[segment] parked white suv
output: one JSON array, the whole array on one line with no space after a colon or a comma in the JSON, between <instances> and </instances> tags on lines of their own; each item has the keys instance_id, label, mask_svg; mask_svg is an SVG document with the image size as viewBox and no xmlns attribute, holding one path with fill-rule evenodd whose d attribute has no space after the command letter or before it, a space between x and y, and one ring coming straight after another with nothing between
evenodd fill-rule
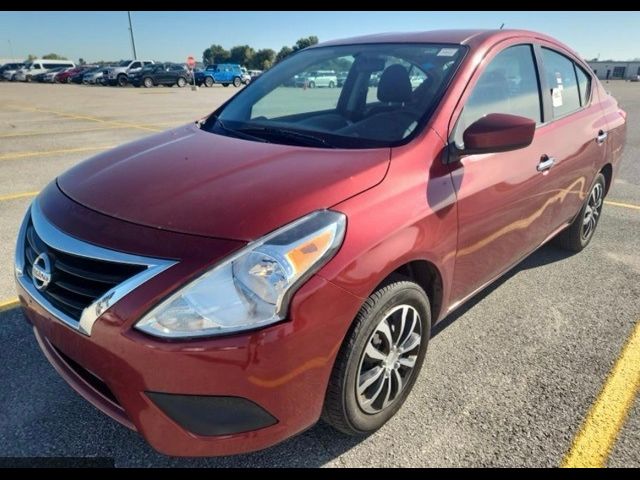
<instances>
[{"instance_id":1,"label":"parked white suv","mask_svg":"<svg viewBox=\"0 0 640 480\"><path fill-rule=\"evenodd\" d=\"M62 67L75 68L75 63L68 60L58 60L36 59L28 63L16 72L14 79L18 81L23 81L30 82L33 76L41 73L45 73L52 69Z\"/></svg>"},{"instance_id":2,"label":"parked white suv","mask_svg":"<svg viewBox=\"0 0 640 480\"><path fill-rule=\"evenodd\" d=\"M112 67L106 68L103 72L102 82L106 84L113 85L126 86L128 82L128 76L139 71L146 65L154 64L154 61L144 60L124 60Z\"/></svg>"},{"instance_id":3,"label":"parked white suv","mask_svg":"<svg viewBox=\"0 0 640 480\"><path fill-rule=\"evenodd\" d=\"M296 86L304 87L306 83L306 88L325 87L332 88L336 87L338 82L336 73L332 70L320 70L318 71L312 71L305 74L301 75L295 80Z\"/></svg>"}]
</instances>

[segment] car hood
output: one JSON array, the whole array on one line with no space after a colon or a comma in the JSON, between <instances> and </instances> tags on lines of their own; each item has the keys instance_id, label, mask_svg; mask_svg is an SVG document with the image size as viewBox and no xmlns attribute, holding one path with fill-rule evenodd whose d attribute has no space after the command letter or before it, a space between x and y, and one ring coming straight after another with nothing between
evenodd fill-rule
<instances>
[{"instance_id":1,"label":"car hood","mask_svg":"<svg viewBox=\"0 0 640 480\"><path fill-rule=\"evenodd\" d=\"M311 148L263 143L228 137L207 132L192 124L147 137L100 154L72 168L58 178L58 186L70 198L87 207L107 215L138 224L184 233L247 241L255 239L314 210L328 208L381 182L387 172L391 149L350 150Z\"/></svg>"}]
</instances>

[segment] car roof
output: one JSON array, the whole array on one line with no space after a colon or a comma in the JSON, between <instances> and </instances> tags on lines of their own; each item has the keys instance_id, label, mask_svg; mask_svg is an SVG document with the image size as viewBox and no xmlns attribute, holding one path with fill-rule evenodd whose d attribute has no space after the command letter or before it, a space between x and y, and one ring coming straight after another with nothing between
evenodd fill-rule
<instances>
[{"instance_id":1,"label":"car roof","mask_svg":"<svg viewBox=\"0 0 640 480\"><path fill-rule=\"evenodd\" d=\"M383 43L446 43L468 45L473 48L485 43L496 43L507 38L518 37L536 38L554 43L559 43L554 39L546 35L527 30L507 29L454 29L450 30L439 30L412 32L392 32L361 36L329 41L316 45L311 48L352 44Z\"/></svg>"}]
</instances>

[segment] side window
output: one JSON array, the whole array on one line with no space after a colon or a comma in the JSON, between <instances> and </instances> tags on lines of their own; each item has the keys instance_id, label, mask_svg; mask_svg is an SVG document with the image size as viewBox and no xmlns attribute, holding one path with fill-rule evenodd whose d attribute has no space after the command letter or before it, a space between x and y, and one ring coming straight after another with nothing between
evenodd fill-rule
<instances>
[{"instance_id":1,"label":"side window","mask_svg":"<svg viewBox=\"0 0 640 480\"><path fill-rule=\"evenodd\" d=\"M581 67L576 64L575 66L576 70L578 84L580 96L581 104L583 107L587 105L589 101L591 92L591 78Z\"/></svg>"},{"instance_id":2,"label":"side window","mask_svg":"<svg viewBox=\"0 0 640 480\"><path fill-rule=\"evenodd\" d=\"M539 83L531 45L518 45L507 48L498 54L485 69L481 75L466 103L455 128L454 141L458 147L463 147L463 134L465 129L480 118L492 113L503 113L517 115L529 118L540 124L542 119Z\"/></svg>"},{"instance_id":3,"label":"side window","mask_svg":"<svg viewBox=\"0 0 640 480\"><path fill-rule=\"evenodd\" d=\"M140 62L135 62L131 64L129 68L133 69L138 68L142 67L141 66Z\"/></svg>"},{"instance_id":4,"label":"side window","mask_svg":"<svg viewBox=\"0 0 640 480\"><path fill-rule=\"evenodd\" d=\"M581 105L580 98L574 65L574 62L565 56L547 48L542 48L542 58L553 109L553 115L555 118L563 116L579 109Z\"/></svg>"}]
</instances>

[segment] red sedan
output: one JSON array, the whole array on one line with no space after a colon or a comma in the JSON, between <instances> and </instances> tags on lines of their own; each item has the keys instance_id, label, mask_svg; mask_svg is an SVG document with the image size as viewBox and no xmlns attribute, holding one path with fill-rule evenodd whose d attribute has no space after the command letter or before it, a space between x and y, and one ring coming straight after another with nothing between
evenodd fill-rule
<instances>
[{"instance_id":1,"label":"red sedan","mask_svg":"<svg viewBox=\"0 0 640 480\"><path fill-rule=\"evenodd\" d=\"M277 64L205 119L101 153L59 176L34 200L19 232L15 264L20 300L44 354L63 377L88 401L127 427L137 430L157 451L172 455L226 455L266 448L310 427L321 418L343 432L359 436L378 429L398 411L410 392L423 364L432 326L546 242L553 240L573 252L584 249L595 235L607 193L618 170L626 133L626 115L577 53L552 38L531 31L452 31L378 35L325 43L304 50ZM342 87L304 90L289 85L308 71L347 71Z\"/></svg>"},{"instance_id":2,"label":"red sedan","mask_svg":"<svg viewBox=\"0 0 640 480\"><path fill-rule=\"evenodd\" d=\"M54 77L54 83L71 83L71 77L89 69L94 67L81 66L83 67L78 67L66 70L59 73Z\"/></svg>"}]
</instances>

